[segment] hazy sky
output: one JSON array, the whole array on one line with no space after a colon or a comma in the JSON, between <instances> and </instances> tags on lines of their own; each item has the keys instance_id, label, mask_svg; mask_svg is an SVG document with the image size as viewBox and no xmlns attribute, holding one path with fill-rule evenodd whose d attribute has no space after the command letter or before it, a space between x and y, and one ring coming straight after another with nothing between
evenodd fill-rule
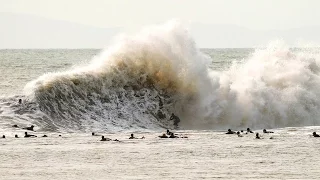
<instances>
[{"instance_id":1,"label":"hazy sky","mask_svg":"<svg viewBox=\"0 0 320 180\"><path fill-rule=\"evenodd\" d=\"M301 41L318 45L320 44L320 14L319 10L320 0L0 0L0 48L98 48L103 47L117 34L121 32L134 32L147 25L163 23L173 19L179 19L188 27L197 44L201 47L250 47L265 46L273 39L282 39L291 46L297 46ZM78 24L89 25L85 27Z\"/></svg>"},{"instance_id":2,"label":"hazy sky","mask_svg":"<svg viewBox=\"0 0 320 180\"><path fill-rule=\"evenodd\" d=\"M173 18L178 18L187 22L195 22L209 24L233 24L256 30L284 29L291 28L309 26L320 26L320 15L319 10L320 4L320 0L0 0L0 12L5 12L26 13L53 19L64 20L100 27L112 27L135 28L143 25L163 22Z\"/></svg>"}]
</instances>

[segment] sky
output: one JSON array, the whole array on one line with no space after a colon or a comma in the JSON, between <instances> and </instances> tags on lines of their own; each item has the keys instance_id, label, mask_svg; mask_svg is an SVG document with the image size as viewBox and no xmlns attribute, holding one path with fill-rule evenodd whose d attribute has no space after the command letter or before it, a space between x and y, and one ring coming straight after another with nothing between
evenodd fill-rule
<instances>
[{"instance_id":1,"label":"sky","mask_svg":"<svg viewBox=\"0 0 320 180\"><path fill-rule=\"evenodd\" d=\"M307 26L319 26L320 13L318 13L320 5L320 1L316 0L0 0L0 12L6 12L27 13L49 18L63 20L101 27L123 27L138 26L166 21L173 18L178 18L187 21L211 24L233 24L252 29L266 30L275 29L284 29Z\"/></svg>"},{"instance_id":2,"label":"sky","mask_svg":"<svg viewBox=\"0 0 320 180\"><path fill-rule=\"evenodd\" d=\"M29 14L50 19L67 21L96 27L109 28L120 27L127 31L138 29L145 25L165 22L171 19L177 18L187 23L197 23L210 25L213 24L230 24L258 31L279 30L283 30L295 28L320 26L320 13L317 11L320 6L320 1L316 0L0 0L0 12L7 12L21 14Z\"/></svg>"}]
</instances>

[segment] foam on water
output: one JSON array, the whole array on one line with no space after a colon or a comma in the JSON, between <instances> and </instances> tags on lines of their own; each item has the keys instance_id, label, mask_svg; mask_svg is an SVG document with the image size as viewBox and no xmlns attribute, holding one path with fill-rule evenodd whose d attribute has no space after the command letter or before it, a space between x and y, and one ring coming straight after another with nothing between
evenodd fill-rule
<instances>
[{"instance_id":1,"label":"foam on water","mask_svg":"<svg viewBox=\"0 0 320 180\"><path fill-rule=\"evenodd\" d=\"M47 130L86 131L97 130L101 131L142 130L153 130L161 128L173 128L173 121L168 120L172 111L181 118L180 128L189 129L217 129L233 127L270 128L289 126L319 125L320 94L318 90L320 86L319 73L319 51L293 50L286 47L284 43L279 42L271 44L266 49L258 49L246 59L240 63L235 63L225 71L216 71L209 68L211 59L200 52L187 30L177 22L170 22L165 25L147 28L136 35L123 37L92 60L89 64L63 72L46 74L27 84L25 88L27 101L23 107L15 107L13 101L9 101L7 107L12 107L13 111L19 109L20 115L13 115L12 119L21 119L21 114L32 122Z\"/></svg>"}]
</instances>

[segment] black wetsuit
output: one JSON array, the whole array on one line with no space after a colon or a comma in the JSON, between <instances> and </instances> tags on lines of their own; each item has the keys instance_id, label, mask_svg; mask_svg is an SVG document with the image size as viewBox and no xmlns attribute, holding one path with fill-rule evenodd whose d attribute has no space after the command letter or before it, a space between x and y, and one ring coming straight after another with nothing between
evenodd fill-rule
<instances>
[{"instance_id":1,"label":"black wetsuit","mask_svg":"<svg viewBox=\"0 0 320 180\"><path fill-rule=\"evenodd\" d=\"M315 137L320 137L320 135L319 135L315 133L315 134L312 135Z\"/></svg>"},{"instance_id":2,"label":"black wetsuit","mask_svg":"<svg viewBox=\"0 0 320 180\"><path fill-rule=\"evenodd\" d=\"M29 134L25 134L24 138L25 136L25 138L32 137L37 137L37 136Z\"/></svg>"},{"instance_id":3,"label":"black wetsuit","mask_svg":"<svg viewBox=\"0 0 320 180\"><path fill-rule=\"evenodd\" d=\"M271 131L268 131L265 129L264 128L263 133L275 133Z\"/></svg>"},{"instance_id":4,"label":"black wetsuit","mask_svg":"<svg viewBox=\"0 0 320 180\"><path fill-rule=\"evenodd\" d=\"M34 131L33 127L34 129L34 126L29 126L31 127L26 127L21 129L31 130L29 131Z\"/></svg>"},{"instance_id":5,"label":"black wetsuit","mask_svg":"<svg viewBox=\"0 0 320 180\"><path fill-rule=\"evenodd\" d=\"M225 134L235 134L235 132L231 131L229 131Z\"/></svg>"}]
</instances>

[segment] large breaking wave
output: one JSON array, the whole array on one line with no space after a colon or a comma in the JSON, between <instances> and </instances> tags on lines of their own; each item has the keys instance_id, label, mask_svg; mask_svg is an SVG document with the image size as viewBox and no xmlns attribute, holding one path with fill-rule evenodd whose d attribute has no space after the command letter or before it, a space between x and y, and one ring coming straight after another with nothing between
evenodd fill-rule
<instances>
[{"instance_id":1,"label":"large breaking wave","mask_svg":"<svg viewBox=\"0 0 320 180\"><path fill-rule=\"evenodd\" d=\"M218 71L209 68L212 60L200 51L186 29L176 22L172 22L161 26L148 28L134 36L123 37L114 44L92 60L89 64L64 72L46 74L31 82L26 85L27 102L17 110L29 118L39 126L46 130L89 131L93 130L104 131L134 130L168 128L173 128L173 121L169 119L171 113L177 114L181 120L179 127L185 129L212 129L248 127L255 128L269 128L289 126L314 125L319 125L320 91L319 67L320 59L318 51L302 50L293 50L286 47L281 43L271 44L266 49L258 49L246 59L239 63L234 62L231 67L223 71Z\"/></svg>"}]
</instances>

